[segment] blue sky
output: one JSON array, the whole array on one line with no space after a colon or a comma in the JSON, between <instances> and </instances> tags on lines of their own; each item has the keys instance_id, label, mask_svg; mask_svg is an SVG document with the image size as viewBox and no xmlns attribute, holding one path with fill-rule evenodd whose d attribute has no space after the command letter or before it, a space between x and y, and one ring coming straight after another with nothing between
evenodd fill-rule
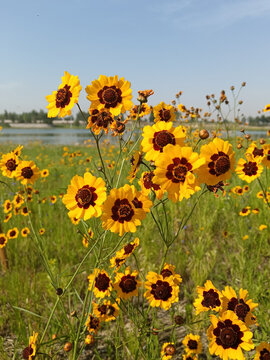
<instances>
[{"instance_id":1,"label":"blue sky","mask_svg":"<svg viewBox=\"0 0 270 360\"><path fill-rule=\"evenodd\" d=\"M219 94L222 89L229 91L230 85L239 86L243 81L247 81L247 87L243 89L241 97L244 101L243 110L246 115L256 115L257 111L270 102L270 49L269 45L270 25L270 0L135 0L105 0L101 1L83 0L23 0L0 1L1 9L1 20L0 24L1 44L0 66L1 70L0 87L0 112L6 110L20 112L36 109L46 109L47 103L45 96L56 90L65 71L79 76L83 88L79 101L85 111L89 106L83 89L101 74L123 76L131 82L135 102L138 90L152 88L155 92L150 101L153 106L161 101L170 102L179 90L183 91L182 102L186 105L206 108L205 95L209 93Z\"/></svg>"}]
</instances>

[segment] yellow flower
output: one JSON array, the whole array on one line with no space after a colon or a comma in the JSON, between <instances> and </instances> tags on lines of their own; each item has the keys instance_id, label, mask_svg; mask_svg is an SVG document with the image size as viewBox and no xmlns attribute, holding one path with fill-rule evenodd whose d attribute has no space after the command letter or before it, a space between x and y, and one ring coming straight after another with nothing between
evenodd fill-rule
<instances>
[{"instance_id":1,"label":"yellow flower","mask_svg":"<svg viewBox=\"0 0 270 360\"><path fill-rule=\"evenodd\" d=\"M233 311L229 310L225 312L218 318L214 315L210 315L212 325L208 328L207 335L210 342L209 347L209 351L211 355L215 354L224 360L233 359L240 360L244 360L245 358L243 354L242 349L248 351L254 348L251 338L252 339L253 334L247 327L236 315Z\"/></svg>"},{"instance_id":2,"label":"yellow flower","mask_svg":"<svg viewBox=\"0 0 270 360\"><path fill-rule=\"evenodd\" d=\"M266 342L261 342L256 348L256 353L254 359L255 360L264 360L270 359L270 344Z\"/></svg>"},{"instance_id":3,"label":"yellow flower","mask_svg":"<svg viewBox=\"0 0 270 360\"><path fill-rule=\"evenodd\" d=\"M5 223L9 221L12 216L12 213L9 213L9 214L5 216L4 221Z\"/></svg>"},{"instance_id":4,"label":"yellow flower","mask_svg":"<svg viewBox=\"0 0 270 360\"><path fill-rule=\"evenodd\" d=\"M163 121L160 121L152 126L145 126L143 129L143 135L142 133L143 139L141 144L142 146L142 150L146 153L145 158L147 160L152 160L154 161L159 158L160 154L163 153L164 148L170 144L175 145L179 145L184 146L184 141L186 134L186 128L179 126L174 129L172 121L167 123Z\"/></svg>"},{"instance_id":5,"label":"yellow flower","mask_svg":"<svg viewBox=\"0 0 270 360\"><path fill-rule=\"evenodd\" d=\"M130 183L132 183L135 178L136 175L139 169L139 167L142 162L143 155L141 149L140 151L136 151L132 156L130 161L132 166L131 167L131 171L130 169L129 176L126 178L130 180Z\"/></svg>"},{"instance_id":6,"label":"yellow flower","mask_svg":"<svg viewBox=\"0 0 270 360\"><path fill-rule=\"evenodd\" d=\"M11 178L15 177L15 173L18 165L19 163L19 159L12 151L11 153L5 154L3 154L1 159L0 162L0 168L2 172L3 176L5 176Z\"/></svg>"},{"instance_id":7,"label":"yellow flower","mask_svg":"<svg viewBox=\"0 0 270 360\"><path fill-rule=\"evenodd\" d=\"M42 178L44 178L48 176L49 176L49 170L48 169L44 169L40 171L40 174Z\"/></svg>"},{"instance_id":8,"label":"yellow flower","mask_svg":"<svg viewBox=\"0 0 270 360\"><path fill-rule=\"evenodd\" d=\"M246 216L250 214L251 210L250 211L250 206L248 206L244 208L239 212L239 215L244 216Z\"/></svg>"},{"instance_id":9,"label":"yellow flower","mask_svg":"<svg viewBox=\"0 0 270 360\"><path fill-rule=\"evenodd\" d=\"M12 151L16 156L20 156L21 154L22 148L23 150L23 145L20 145L13 150Z\"/></svg>"},{"instance_id":10,"label":"yellow flower","mask_svg":"<svg viewBox=\"0 0 270 360\"><path fill-rule=\"evenodd\" d=\"M31 360L35 358L36 354L36 343L38 335L38 333L33 332L33 334L29 339L29 346L24 349L23 352L23 359L27 360Z\"/></svg>"},{"instance_id":11,"label":"yellow flower","mask_svg":"<svg viewBox=\"0 0 270 360\"><path fill-rule=\"evenodd\" d=\"M96 135L99 135L102 129L107 134L109 130L110 125L113 123L114 119L113 115L106 109L99 109L101 110L95 109L91 109L90 107L89 112L90 116L88 118L88 124L85 128L89 129L91 128Z\"/></svg>"},{"instance_id":12,"label":"yellow flower","mask_svg":"<svg viewBox=\"0 0 270 360\"><path fill-rule=\"evenodd\" d=\"M264 149L259 149L256 144L256 142L253 142L248 148L245 154L246 159L247 159L250 161L255 161L259 163L261 162L265 155Z\"/></svg>"},{"instance_id":13,"label":"yellow flower","mask_svg":"<svg viewBox=\"0 0 270 360\"><path fill-rule=\"evenodd\" d=\"M138 273L135 269L132 273L129 266L125 269L125 273L116 273L114 288L117 292L117 296L122 299L128 299L133 296L138 296L138 287L140 287L142 283L141 282L137 280Z\"/></svg>"},{"instance_id":14,"label":"yellow flower","mask_svg":"<svg viewBox=\"0 0 270 360\"><path fill-rule=\"evenodd\" d=\"M185 347L185 352L186 350L187 355L198 354L200 354L202 351L202 344L199 335L195 335L191 333L187 335L186 335L183 341L182 342Z\"/></svg>"},{"instance_id":15,"label":"yellow flower","mask_svg":"<svg viewBox=\"0 0 270 360\"><path fill-rule=\"evenodd\" d=\"M130 87L130 83L123 78L123 77L118 80L118 76L108 77L104 75L100 75L99 79L91 82L91 85L88 85L85 89L88 95L87 98L91 103L90 107L95 109L100 110L104 108L110 111L113 116L117 116L121 113L124 113L132 108L132 91Z\"/></svg>"},{"instance_id":16,"label":"yellow flower","mask_svg":"<svg viewBox=\"0 0 270 360\"><path fill-rule=\"evenodd\" d=\"M21 161L16 169L15 174L16 179L22 183L23 185L32 184L39 178L39 170L33 161Z\"/></svg>"},{"instance_id":17,"label":"yellow flower","mask_svg":"<svg viewBox=\"0 0 270 360\"><path fill-rule=\"evenodd\" d=\"M95 269L94 268L94 272L88 276L89 284L89 291L91 291L93 286L94 287L93 291L96 297L103 298L106 296L110 296L110 293L112 289L112 281L109 276L105 270Z\"/></svg>"},{"instance_id":18,"label":"yellow flower","mask_svg":"<svg viewBox=\"0 0 270 360\"><path fill-rule=\"evenodd\" d=\"M29 235L30 231L28 227L26 227L21 230L21 234L23 237L27 237Z\"/></svg>"},{"instance_id":19,"label":"yellow flower","mask_svg":"<svg viewBox=\"0 0 270 360\"><path fill-rule=\"evenodd\" d=\"M172 105L168 105L163 102L160 103L160 104L154 107L153 106L154 121L156 122L160 121L169 122L175 121L175 109Z\"/></svg>"},{"instance_id":20,"label":"yellow flower","mask_svg":"<svg viewBox=\"0 0 270 360\"><path fill-rule=\"evenodd\" d=\"M262 164L269 168L270 168L270 144L266 144L262 146L265 155L262 161Z\"/></svg>"},{"instance_id":21,"label":"yellow flower","mask_svg":"<svg viewBox=\"0 0 270 360\"><path fill-rule=\"evenodd\" d=\"M40 228L39 233L41 235L43 235L45 233L45 229L44 228Z\"/></svg>"},{"instance_id":22,"label":"yellow flower","mask_svg":"<svg viewBox=\"0 0 270 360\"><path fill-rule=\"evenodd\" d=\"M151 207L152 203L147 197L137 191L133 185L131 186L127 184L125 186L118 189L112 189L107 199L104 203L102 213L102 224L103 228L112 232L117 233L121 236L126 232L135 232L137 226L141 225L141 220L145 218L147 212L149 212Z\"/></svg>"},{"instance_id":23,"label":"yellow flower","mask_svg":"<svg viewBox=\"0 0 270 360\"><path fill-rule=\"evenodd\" d=\"M191 147L181 147L177 145L167 145L163 153L159 155L155 162L156 168L154 175L153 182L160 185L161 189L168 192L168 198L175 202L184 200L182 198L188 198L193 194L201 189L195 176L194 173L204 164L205 160L199 157L198 153L194 153Z\"/></svg>"},{"instance_id":24,"label":"yellow flower","mask_svg":"<svg viewBox=\"0 0 270 360\"><path fill-rule=\"evenodd\" d=\"M102 178L98 178L94 177L90 172L86 172L83 177L77 175L72 178L71 183L68 187L67 194L63 197L62 201L66 206L68 210L70 210L68 214L70 218L74 218L87 220L93 217L98 217L102 214L101 206L106 198L106 190L105 183Z\"/></svg>"},{"instance_id":25,"label":"yellow flower","mask_svg":"<svg viewBox=\"0 0 270 360\"><path fill-rule=\"evenodd\" d=\"M270 111L270 104L265 105L265 108L263 109L263 113L264 112Z\"/></svg>"},{"instance_id":26,"label":"yellow flower","mask_svg":"<svg viewBox=\"0 0 270 360\"><path fill-rule=\"evenodd\" d=\"M174 281L175 285L179 285L182 281L182 279L180 275L175 272L175 266L170 264L165 263L162 270L161 270L160 274L162 275L163 279L167 279L165 278L172 276Z\"/></svg>"},{"instance_id":27,"label":"yellow flower","mask_svg":"<svg viewBox=\"0 0 270 360\"><path fill-rule=\"evenodd\" d=\"M3 203L4 213L8 213L12 210L12 206L13 206L10 200L5 200L4 205Z\"/></svg>"},{"instance_id":28,"label":"yellow flower","mask_svg":"<svg viewBox=\"0 0 270 360\"><path fill-rule=\"evenodd\" d=\"M102 321L108 322L114 320L115 320L119 313L119 308L117 304L115 303L111 303L111 301L107 300L103 300L105 301L101 304L93 303L93 312L97 318L98 318Z\"/></svg>"},{"instance_id":29,"label":"yellow flower","mask_svg":"<svg viewBox=\"0 0 270 360\"><path fill-rule=\"evenodd\" d=\"M131 119L136 120L137 116L142 117L149 114L151 111L151 110L150 106L146 103L142 103L141 106L140 113L138 114L139 109L139 105L134 105L132 109L130 111L130 115L129 115Z\"/></svg>"},{"instance_id":30,"label":"yellow flower","mask_svg":"<svg viewBox=\"0 0 270 360\"><path fill-rule=\"evenodd\" d=\"M267 225L262 224L259 226L259 230L262 231L266 229L267 229Z\"/></svg>"},{"instance_id":31,"label":"yellow flower","mask_svg":"<svg viewBox=\"0 0 270 360\"><path fill-rule=\"evenodd\" d=\"M114 267L116 268L115 271L119 271L118 270L122 264L124 264L126 260L135 250L139 245L139 238L135 238L134 241L127 244L120 250L116 252L115 257L114 257L110 259L111 267L110 265L111 268Z\"/></svg>"},{"instance_id":32,"label":"yellow flower","mask_svg":"<svg viewBox=\"0 0 270 360\"><path fill-rule=\"evenodd\" d=\"M24 197L20 194L16 194L14 197L12 203L13 201L14 206L18 208L21 207L21 206L24 202Z\"/></svg>"},{"instance_id":33,"label":"yellow flower","mask_svg":"<svg viewBox=\"0 0 270 360\"><path fill-rule=\"evenodd\" d=\"M258 305L257 303L253 303L252 299L247 299L248 295L248 291L241 288L239 292L239 300L233 288L227 285L222 292L223 297L222 298L222 308L221 313L222 313L228 310L232 311L237 315L238 319L242 321L248 326L256 324L256 318L252 312Z\"/></svg>"},{"instance_id":34,"label":"yellow flower","mask_svg":"<svg viewBox=\"0 0 270 360\"><path fill-rule=\"evenodd\" d=\"M170 342L165 342L162 347L160 356L162 360L170 360L174 354L176 349L174 343Z\"/></svg>"},{"instance_id":35,"label":"yellow flower","mask_svg":"<svg viewBox=\"0 0 270 360\"><path fill-rule=\"evenodd\" d=\"M171 276L163 280L163 276L153 272L149 272L146 277L148 281L144 285L147 290L144 294L144 296L149 302L151 307L160 307L167 311L171 307L172 303L179 301L178 295L179 293L179 286L175 285L174 281L172 276Z\"/></svg>"},{"instance_id":36,"label":"yellow flower","mask_svg":"<svg viewBox=\"0 0 270 360\"><path fill-rule=\"evenodd\" d=\"M161 189L160 185L154 183L152 180L154 176L154 172L152 171L148 171L150 172L143 172L139 181L138 182L138 183L141 187L142 193L146 194L144 195L150 195L148 194L152 191L154 191L157 198L158 199L160 200L163 196L165 191Z\"/></svg>"},{"instance_id":37,"label":"yellow flower","mask_svg":"<svg viewBox=\"0 0 270 360\"><path fill-rule=\"evenodd\" d=\"M196 309L196 315L197 315L201 312L205 312L210 310L219 311L220 311L221 307L221 301L222 295L220 291L215 288L215 287L210 280L207 280L204 285L203 287L197 286L197 289L198 297L193 304Z\"/></svg>"},{"instance_id":38,"label":"yellow flower","mask_svg":"<svg viewBox=\"0 0 270 360\"><path fill-rule=\"evenodd\" d=\"M97 333L100 327L100 319L96 317L91 314L90 313L85 324L89 333Z\"/></svg>"},{"instance_id":39,"label":"yellow flower","mask_svg":"<svg viewBox=\"0 0 270 360\"><path fill-rule=\"evenodd\" d=\"M28 216L30 212L31 213L30 209L29 211L28 209L25 205L21 210L21 214L24 216Z\"/></svg>"},{"instance_id":40,"label":"yellow flower","mask_svg":"<svg viewBox=\"0 0 270 360\"><path fill-rule=\"evenodd\" d=\"M8 240L7 236L3 233L0 233L0 248L6 247L5 246Z\"/></svg>"},{"instance_id":41,"label":"yellow flower","mask_svg":"<svg viewBox=\"0 0 270 360\"><path fill-rule=\"evenodd\" d=\"M19 231L16 227L14 228L13 228L9 230L8 229L7 235L8 239L14 239L18 237Z\"/></svg>"},{"instance_id":42,"label":"yellow flower","mask_svg":"<svg viewBox=\"0 0 270 360\"><path fill-rule=\"evenodd\" d=\"M263 166L258 163L259 162L253 161L247 161L247 160L240 158L236 167L235 171L239 177L241 179L249 183L251 182L260 176L263 170Z\"/></svg>"},{"instance_id":43,"label":"yellow flower","mask_svg":"<svg viewBox=\"0 0 270 360\"><path fill-rule=\"evenodd\" d=\"M219 138L215 138L213 141L208 144L201 147L200 156L201 158L205 158L205 164L198 170L199 176L199 183L205 183L208 185L216 185L219 181L224 181L230 178L232 173L234 169L235 161L235 154L230 143Z\"/></svg>"},{"instance_id":44,"label":"yellow flower","mask_svg":"<svg viewBox=\"0 0 270 360\"><path fill-rule=\"evenodd\" d=\"M242 240L246 240L250 237L248 235L244 235L242 238Z\"/></svg>"},{"instance_id":45,"label":"yellow flower","mask_svg":"<svg viewBox=\"0 0 270 360\"><path fill-rule=\"evenodd\" d=\"M57 91L53 91L52 95L45 96L49 104L47 107L49 109L48 116L49 118L53 117L57 117L58 114L60 118L67 115L71 115L71 110L76 102L78 103L79 94L82 88L79 80L78 76L71 75L67 72L64 72L64 76L61 78L62 82L59 86Z\"/></svg>"}]
</instances>

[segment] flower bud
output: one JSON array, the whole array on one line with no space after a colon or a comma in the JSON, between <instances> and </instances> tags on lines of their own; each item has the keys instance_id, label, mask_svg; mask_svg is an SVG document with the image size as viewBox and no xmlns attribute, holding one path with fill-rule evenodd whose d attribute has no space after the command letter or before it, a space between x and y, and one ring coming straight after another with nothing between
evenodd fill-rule
<instances>
[{"instance_id":1,"label":"flower bud","mask_svg":"<svg viewBox=\"0 0 270 360\"><path fill-rule=\"evenodd\" d=\"M72 349L72 343L71 342L67 342L64 346L64 351L66 352L70 352Z\"/></svg>"},{"instance_id":2,"label":"flower bud","mask_svg":"<svg viewBox=\"0 0 270 360\"><path fill-rule=\"evenodd\" d=\"M262 137L259 141L261 145L265 144L265 141Z\"/></svg>"},{"instance_id":3,"label":"flower bud","mask_svg":"<svg viewBox=\"0 0 270 360\"><path fill-rule=\"evenodd\" d=\"M176 315L174 318L174 320L177 325L181 325L184 324L185 321L183 317L179 315Z\"/></svg>"},{"instance_id":4,"label":"flower bud","mask_svg":"<svg viewBox=\"0 0 270 360\"><path fill-rule=\"evenodd\" d=\"M202 140L209 138L207 137L209 137L209 133L206 129L202 129L201 131L200 129L199 136Z\"/></svg>"},{"instance_id":5,"label":"flower bud","mask_svg":"<svg viewBox=\"0 0 270 360\"><path fill-rule=\"evenodd\" d=\"M176 350L174 345L172 344L170 344L166 346L165 351L165 353L168 357L168 355L170 356L174 355L174 354Z\"/></svg>"}]
</instances>

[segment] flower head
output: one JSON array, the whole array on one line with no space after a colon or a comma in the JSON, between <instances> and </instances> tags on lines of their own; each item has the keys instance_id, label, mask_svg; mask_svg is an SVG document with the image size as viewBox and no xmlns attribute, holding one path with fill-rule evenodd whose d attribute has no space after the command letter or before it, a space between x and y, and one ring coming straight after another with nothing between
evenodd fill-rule
<instances>
[{"instance_id":1,"label":"flower head","mask_svg":"<svg viewBox=\"0 0 270 360\"><path fill-rule=\"evenodd\" d=\"M100 298L104 298L105 296L109 296L112 289L112 281L109 276L107 272L105 270L95 269L94 268L94 272L88 276L89 284L89 291L91 291L93 286L94 288L94 293L96 297Z\"/></svg>"},{"instance_id":2,"label":"flower head","mask_svg":"<svg viewBox=\"0 0 270 360\"><path fill-rule=\"evenodd\" d=\"M93 311L94 315L102 321L108 322L114 320L115 320L119 313L119 308L117 304L115 303L111 303L111 301L107 300L103 300L105 301L101 304L93 303Z\"/></svg>"},{"instance_id":3,"label":"flower head","mask_svg":"<svg viewBox=\"0 0 270 360\"><path fill-rule=\"evenodd\" d=\"M15 174L16 179L22 183L23 185L32 184L38 179L40 174L39 171L39 170L33 161L21 161L16 169Z\"/></svg>"},{"instance_id":4,"label":"flower head","mask_svg":"<svg viewBox=\"0 0 270 360\"><path fill-rule=\"evenodd\" d=\"M33 334L29 339L29 346L24 349L23 352L23 359L27 360L31 360L35 358L36 354L36 344L38 333L33 332Z\"/></svg>"},{"instance_id":5,"label":"flower head","mask_svg":"<svg viewBox=\"0 0 270 360\"><path fill-rule=\"evenodd\" d=\"M200 354L202 351L202 344L199 335L195 335L191 333L187 335L186 336L182 342L185 347L185 350L188 356L189 355L196 354Z\"/></svg>"},{"instance_id":6,"label":"flower head","mask_svg":"<svg viewBox=\"0 0 270 360\"><path fill-rule=\"evenodd\" d=\"M137 296L138 294L138 287L140 287L142 283L137 279L138 273L135 269L132 273L129 267L125 268L125 273L116 273L114 288L117 292L118 297L124 299L128 299L133 296Z\"/></svg>"},{"instance_id":7,"label":"flower head","mask_svg":"<svg viewBox=\"0 0 270 360\"><path fill-rule=\"evenodd\" d=\"M201 312L210 311L208 310L220 311L221 307L221 300L222 296L221 292L217 290L210 280L207 280L203 287L197 286L197 289L198 297L193 304L196 309L196 315L200 313Z\"/></svg>"},{"instance_id":8,"label":"flower head","mask_svg":"<svg viewBox=\"0 0 270 360\"><path fill-rule=\"evenodd\" d=\"M11 153L5 154L3 154L1 159L0 162L0 168L2 172L3 176L5 176L11 178L15 177L16 170L18 165L19 165L19 157L12 152Z\"/></svg>"},{"instance_id":9,"label":"flower head","mask_svg":"<svg viewBox=\"0 0 270 360\"><path fill-rule=\"evenodd\" d=\"M260 176L263 170L263 166L256 161L248 161L244 159L240 158L236 167L235 171L239 178L249 183L251 182Z\"/></svg>"}]
</instances>

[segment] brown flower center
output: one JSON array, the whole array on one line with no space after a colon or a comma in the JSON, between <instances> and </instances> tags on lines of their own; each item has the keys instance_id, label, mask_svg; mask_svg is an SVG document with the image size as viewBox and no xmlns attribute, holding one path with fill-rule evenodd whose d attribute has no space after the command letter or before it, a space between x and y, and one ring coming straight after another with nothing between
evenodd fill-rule
<instances>
[{"instance_id":1,"label":"brown flower center","mask_svg":"<svg viewBox=\"0 0 270 360\"><path fill-rule=\"evenodd\" d=\"M32 171L31 167L24 167L21 171L21 176L25 178L26 179L30 179L33 175L33 169Z\"/></svg>"},{"instance_id":2,"label":"brown flower center","mask_svg":"<svg viewBox=\"0 0 270 360\"><path fill-rule=\"evenodd\" d=\"M90 320L89 325L91 329L98 329L99 327L100 322L98 318L91 316Z\"/></svg>"},{"instance_id":3,"label":"brown flower center","mask_svg":"<svg viewBox=\"0 0 270 360\"><path fill-rule=\"evenodd\" d=\"M126 255L132 253L133 250L135 246L135 244L132 244L131 243L127 244L124 248L124 254Z\"/></svg>"},{"instance_id":4,"label":"brown flower center","mask_svg":"<svg viewBox=\"0 0 270 360\"><path fill-rule=\"evenodd\" d=\"M4 245L6 241L6 238L2 236L0 236L0 245Z\"/></svg>"},{"instance_id":5,"label":"brown flower center","mask_svg":"<svg viewBox=\"0 0 270 360\"><path fill-rule=\"evenodd\" d=\"M213 333L216 337L216 343L221 346L225 349L231 348L236 349L238 348L239 344L241 344L243 335L244 335L242 331L240 331L240 327L232 322L231 320L227 319L223 322L219 321L216 328L213 331Z\"/></svg>"},{"instance_id":6,"label":"brown flower center","mask_svg":"<svg viewBox=\"0 0 270 360\"><path fill-rule=\"evenodd\" d=\"M95 287L98 288L99 291L101 291L105 292L109 287L110 283L110 279L106 274L102 273L98 275L95 280Z\"/></svg>"},{"instance_id":7,"label":"brown flower center","mask_svg":"<svg viewBox=\"0 0 270 360\"><path fill-rule=\"evenodd\" d=\"M187 347L192 350L196 350L198 348L198 344L196 340L194 340L190 339L187 344Z\"/></svg>"},{"instance_id":8,"label":"brown flower center","mask_svg":"<svg viewBox=\"0 0 270 360\"><path fill-rule=\"evenodd\" d=\"M161 274L163 277L164 278L168 277L172 275L173 275L171 271L168 269L163 269L161 272Z\"/></svg>"},{"instance_id":9,"label":"brown flower center","mask_svg":"<svg viewBox=\"0 0 270 360\"><path fill-rule=\"evenodd\" d=\"M173 134L166 130L162 130L154 133L153 142L153 144L154 150L158 151L163 152L163 149L166 145L171 144L175 145L175 137Z\"/></svg>"},{"instance_id":10,"label":"brown flower center","mask_svg":"<svg viewBox=\"0 0 270 360\"><path fill-rule=\"evenodd\" d=\"M115 308L111 305L104 305L106 304L103 305L99 307L98 306L98 311L103 315L108 315L110 316L114 314L115 310Z\"/></svg>"},{"instance_id":11,"label":"brown flower center","mask_svg":"<svg viewBox=\"0 0 270 360\"><path fill-rule=\"evenodd\" d=\"M270 352L266 349L262 349L264 350L260 351L260 356L259 360L270 360Z\"/></svg>"},{"instance_id":12,"label":"brown flower center","mask_svg":"<svg viewBox=\"0 0 270 360\"><path fill-rule=\"evenodd\" d=\"M88 186L90 185L85 185L77 191L77 195L76 193L75 200L77 201L77 205L81 208L87 209L91 206L95 206L95 202L97 198L97 194L95 192L96 189L93 187Z\"/></svg>"},{"instance_id":13,"label":"brown flower center","mask_svg":"<svg viewBox=\"0 0 270 360\"><path fill-rule=\"evenodd\" d=\"M166 177L175 183L184 182L186 178L187 173L192 170L192 165L188 162L186 158L176 158L172 159L173 163L167 166L167 170Z\"/></svg>"},{"instance_id":14,"label":"brown flower center","mask_svg":"<svg viewBox=\"0 0 270 360\"><path fill-rule=\"evenodd\" d=\"M253 156L255 157L259 156L258 157L260 156L263 157L264 156L264 152L263 149L258 149L256 146L253 151Z\"/></svg>"},{"instance_id":15,"label":"brown flower center","mask_svg":"<svg viewBox=\"0 0 270 360\"><path fill-rule=\"evenodd\" d=\"M152 291L151 289L151 293L157 301L158 300L167 301L172 295L172 288L168 282L159 280L156 283L151 285Z\"/></svg>"},{"instance_id":16,"label":"brown flower center","mask_svg":"<svg viewBox=\"0 0 270 360\"><path fill-rule=\"evenodd\" d=\"M210 157L211 161L208 164L209 172L212 176L213 175L219 176L226 173L230 168L231 164L230 165L230 160L228 155L221 151L219 151L218 154L215 154Z\"/></svg>"},{"instance_id":17,"label":"brown flower center","mask_svg":"<svg viewBox=\"0 0 270 360\"><path fill-rule=\"evenodd\" d=\"M101 103L104 104L105 108L116 107L122 100L122 96L121 98L122 93L120 89L115 86L109 86L111 87L105 86L98 92L98 96Z\"/></svg>"},{"instance_id":18,"label":"brown flower center","mask_svg":"<svg viewBox=\"0 0 270 360\"><path fill-rule=\"evenodd\" d=\"M5 163L7 169L12 172L13 171L16 169L17 165L15 160L13 159L9 159L6 163L6 165Z\"/></svg>"},{"instance_id":19,"label":"brown flower center","mask_svg":"<svg viewBox=\"0 0 270 360\"><path fill-rule=\"evenodd\" d=\"M23 352L23 358L27 360L28 360L31 355L32 355L34 351L31 345L30 345L24 349Z\"/></svg>"},{"instance_id":20,"label":"brown flower center","mask_svg":"<svg viewBox=\"0 0 270 360\"><path fill-rule=\"evenodd\" d=\"M140 202L136 196L132 201L133 204L135 208L142 208L143 207L143 203L141 201Z\"/></svg>"},{"instance_id":21,"label":"brown flower center","mask_svg":"<svg viewBox=\"0 0 270 360\"><path fill-rule=\"evenodd\" d=\"M16 235L16 231L14 230L13 229L10 233L10 237L14 237Z\"/></svg>"},{"instance_id":22,"label":"brown flower center","mask_svg":"<svg viewBox=\"0 0 270 360\"><path fill-rule=\"evenodd\" d=\"M128 293L132 292L136 289L137 283L135 276L129 274L124 276L123 276L119 284L119 286L122 290L124 293Z\"/></svg>"},{"instance_id":23,"label":"brown flower center","mask_svg":"<svg viewBox=\"0 0 270 360\"><path fill-rule=\"evenodd\" d=\"M257 174L258 168L257 163L255 162L249 162L244 164L243 173L244 171L245 175L249 176L253 176Z\"/></svg>"},{"instance_id":24,"label":"brown flower center","mask_svg":"<svg viewBox=\"0 0 270 360\"><path fill-rule=\"evenodd\" d=\"M115 202L113 207L112 208L112 214L111 216L113 220L122 223L125 221L130 221L132 218L134 214L134 211L131 204L129 203L128 199L121 199L123 200L117 199Z\"/></svg>"},{"instance_id":25,"label":"brown flower center","mask_svg":"<svg viewBox=\"0 0 270 360\"><path fill-rule=\"evenodd\" d=\"M219 294L213 289L208 290L210 291L204 291L203 294L203 298L204 298L202 302L201 303L204 307L211 308L219 307L221 304L219 297Z\"/></svg>"},{"instance_id":26,"label":"brown flower center","mask_svg":"<svg viewBox=\"0 0 270 360\"><path fill-rule=\"evenodd\" d=\"M70 86L66 85L65 86L57 91L56 98L56 107L59 108L63 108L69 104L70 102L71 96L72 98L72 94L70 91Z\"/></svg>"},{"instance_id":27,"label":"brown flower center","mask_svg":"<svg viewBox=\"0 0 270 360\"><path fill-rule=\"evenodd\" d=\"M161 109L159 112L159 114L161 121L167 122L171 119L171 115L170 110L166 109Z\"/></svg>"},{"instance_id":28,"label":"brown flower center","mask_svg":"<svg viewBox=\"0 0 270 360\"><path fill-rule=\"evenodd\" d=\"M236 343L237 337L237 333L231 328L225 328L221 330L220 338L223 344L227 347L231 347Z\"/></svg>"},{"instance_id":29,"label":"brown flower center","mask_svg":"<svg viewBox=\"0 0 270 360\"><path fill-rule=\"evenodd\" d=\"M159 190L160 188L160 186L156 184L154 184L152 180L154 176L154 172L152 171L150 172L146 172L143 176L143 183L145 188L147 189L151 189L151 188L155 191Z\"/></svg>"}]
</instances>

